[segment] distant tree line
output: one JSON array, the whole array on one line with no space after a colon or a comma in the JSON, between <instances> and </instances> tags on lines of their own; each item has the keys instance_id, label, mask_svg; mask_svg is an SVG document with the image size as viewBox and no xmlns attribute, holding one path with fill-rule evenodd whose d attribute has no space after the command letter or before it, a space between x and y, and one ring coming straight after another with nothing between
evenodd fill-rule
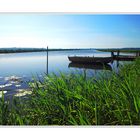
<instances>
[{"instance_id":1,"label":"distant tree line","mask_svg":"<svg viewBox=\"0 0 140 140\"><path fill-rule=\"evenodd\" d=\"M36 52L45 51L47 50L43 48L39 49L41 48L1 48L0 51L0 53L16 53L29 52Z\"/></svg>"},{"instance_id":2,"label":"distant tree line","mask_svg":"<svg viewBox=\"0 0 140 140\"><path fill-rule=\"evenodd\" d=\"M0 48L0 53L17 53L30 52L38 52L47 51L47 49L45 48ZM48 49L48 51L69 51L69 50L71 51L74 50L72 51L77 50L90 50L88 49Z\"/></svg>"}]
</instances>

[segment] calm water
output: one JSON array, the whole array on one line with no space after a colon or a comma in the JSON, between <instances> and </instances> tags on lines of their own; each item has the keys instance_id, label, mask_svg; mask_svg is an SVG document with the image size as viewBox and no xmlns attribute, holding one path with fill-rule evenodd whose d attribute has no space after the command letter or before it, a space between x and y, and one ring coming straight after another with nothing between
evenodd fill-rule
<instances>
[{"instance_id":1,"label":"calm water","mask_svg":"<svg viewBox=\"0 0 140 140\"><path fill-rule=\"evenodd\" d=\"M45 52L34 52L32 53L26 53L6 54L0 54L0 91L3 89L8 91L9 92L6 92L11 94L13 92L9 89L14 89L14 90L27 88L27 84L24 82L27 81L32 80L32 76L35 76L41 79L46 72L47 74L47 53ZM106 57L104 56L109 56L112 54L105 52L101 52L94 50L78 50L76 51L57 51L49 52L48 58L48 72L49 74L54 73L59 74L60 71L67 74L71 72L75 72L82 73L84 69L76 67L78 68L75 68L75 66L69 64L68 56L74 56L72 55L81 56L101 56ZM104 70L99 67L94 68L96 69L87 69L86 71L88 75L96 76L103 71L106 72L110 72L110 70ZM111 68L112 70L117 72L118 68L117 69L117 64L115 61L113 64L109 64L109 69ZM14 83L10 78L11 76L20 78L21 80L19 84L19 82L15 80ZM3 87L4 84L7 84L7 87ZM123 64L123 61L118 63Z\"/></svg>"}]
</instances>

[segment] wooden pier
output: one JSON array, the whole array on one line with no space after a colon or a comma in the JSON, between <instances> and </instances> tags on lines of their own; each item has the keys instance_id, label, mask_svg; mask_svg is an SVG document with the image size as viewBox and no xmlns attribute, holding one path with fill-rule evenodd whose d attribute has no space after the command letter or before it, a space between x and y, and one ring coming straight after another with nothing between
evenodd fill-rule
<instances>
[{"instance_id":1,"label":"wooden pier","mask_svg":"<svg viewBox=\"0 0 140 140\"><path fill-rule=\"evenodd\" d=\"M116 56L114 59L114 60L123 61L132 61L136 59L136 56L130 56L118 55L120 56Z\"/></svg>"},{"instance_id":2,"label":"wooden pier","mask_svg":"<svg viewBox=\"0 0 140 140\"><path fill-rule=\"evenodd\" d=\"M136 58L140 56L140 52L136 52L136 55L120 55L120 51L118 50L119 51L111 51L111 58L112 56L113 60L122 61L132 61L136 59ZM116 52L117 54L114 53Z\"/></svg>"}]
</instances>

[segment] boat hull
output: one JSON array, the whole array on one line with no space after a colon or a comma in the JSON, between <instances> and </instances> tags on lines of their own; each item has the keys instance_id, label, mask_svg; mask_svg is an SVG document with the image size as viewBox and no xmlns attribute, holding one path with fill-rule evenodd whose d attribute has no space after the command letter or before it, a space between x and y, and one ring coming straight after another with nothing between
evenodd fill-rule
<instances>
[{"instance_id":1,"label":"boat hull","mask_svg":"<svg viewBox=\"0 0 140 140\"><path fill-rule=\"evenodd\" d=\"M74 63L81 63L88 64L91 63L89 64L94 63L100 63L105 64L103 63L108 63L112 62L112 57L79 57L75 56L77 57L68 57L69 61L73 62Z\"/></svg>"}]
</instances>

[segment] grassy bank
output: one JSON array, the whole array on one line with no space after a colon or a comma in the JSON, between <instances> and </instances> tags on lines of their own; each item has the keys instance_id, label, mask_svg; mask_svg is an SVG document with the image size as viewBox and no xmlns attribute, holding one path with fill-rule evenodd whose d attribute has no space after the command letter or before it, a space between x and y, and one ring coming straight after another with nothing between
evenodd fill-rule
<instances>
[{"instance_id":1,"label":"grassy bank","mask_svg":"<svg viewBox=\"0 0 140 140\"><path fill-rule=\"evenodd\" d=\"M114 73L111 78L101 75L101 79L97 80L93 78L88 79L83 75L75 75L71 74L67 76L63 74L59 77L55 75L48 76L44 77L44 82L35 81L35 83L31 83L29 84L32 90L32 94L24 97L15 98L12 103L6 101L5 102L3 96L0 100L0 124L5 125L139 125L140 123L140 67L140 59L136 60L136 61L121 68L119 75Z\"/></svg>"},{"instance_id":2,"label":"grassy bank","mask_svg":"<svg viewBox=\"0 0 140 140\"><path fill-rule=\"evenodd\" d=\"M140 52L140 48L124 48L112 49L108 48L110 49L97 49L98 51L109 52L119 52L117 51L124 53L136 53Z\"/></svg>"}]
</instances>

